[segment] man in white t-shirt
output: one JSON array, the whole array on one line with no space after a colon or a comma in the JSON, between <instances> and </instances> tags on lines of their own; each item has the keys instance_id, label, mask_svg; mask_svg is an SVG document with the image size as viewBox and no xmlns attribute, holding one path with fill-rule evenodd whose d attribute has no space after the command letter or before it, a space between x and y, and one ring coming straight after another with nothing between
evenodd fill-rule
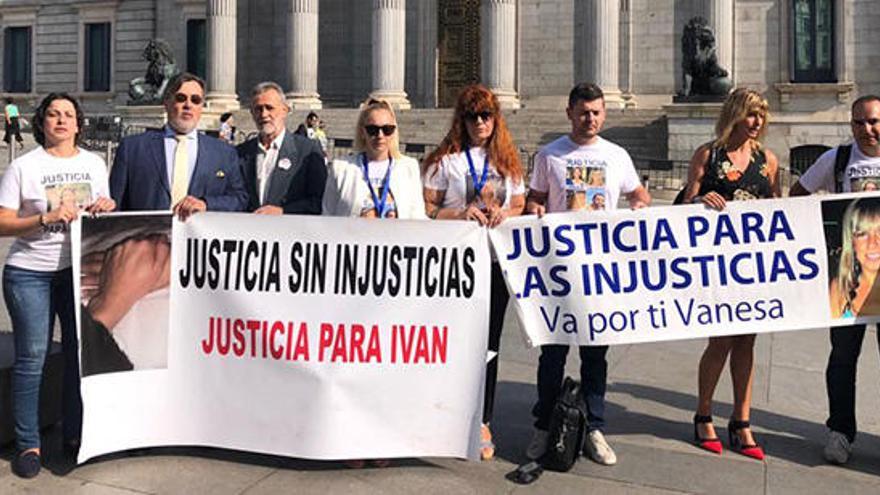
<instances>
[{"instance_id":1,"label":"man in white t-shirt","mask_svg":"<svg viewBox=\"0 0 880 495\"><path fill-rule=\"evenodd\" d=\"M532 173L526 211L540 216L546 213L584 210L585 214L597 209L615 209L621 192L633 209L649 206L651 199L649 193L641 184L629 154L621 147L598 136L606 116L604 96L600 88L592 83L580 83L570 93L566 114L571 123L571 132L542 148L537 155ZM605 396L607 373L606 346L580 346L581 388L586 408L589 434L586 440L586 451L593 460L604 465L616 464L616 455L603 437ZM538 401L533 409L536 431L527 452L528 458L537 459L546 451L550 416L562 386L566 357L569 349L568 345L544 345L541 349L538 371Z\"/></svg>"},{"instance_id":2,"label":"man in white t-shirt","mask_svg":"<svg viewBox=\"0 0 880 495\"><path fill-rule=\"evenodd\" d=\"M816 161L790 189L789 196L803 196L822 190L831 193L857 192L875 190L880 183L880 96L866 95L857 99L852 105L851 118L851 128L855 143L851 145L839 146L824 153ZM823 456L830 462L840 464L847 462L856 433L855 400L855 387L857 364L866 328L862 325L831 327L830 336L832 348L826 370L826 384L829 402L829 417L826 423L830 430Z\"/></svg>"}]
</instances>

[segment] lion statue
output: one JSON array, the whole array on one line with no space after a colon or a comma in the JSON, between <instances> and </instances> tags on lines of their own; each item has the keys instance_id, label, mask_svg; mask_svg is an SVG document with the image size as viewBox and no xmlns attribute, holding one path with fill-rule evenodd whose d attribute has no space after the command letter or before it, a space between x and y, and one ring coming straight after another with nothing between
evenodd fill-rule
<instances>
[{"instance_id":1,"label":"lion statue","mask_svg":"<svg viewBox=\"0 0 880 495\"><path fill-rule=\"evenodd\" d=\"M148 62L146 74L142 77L136 78L130 81L129 88L130 104L140 105L161 103L163 93L167 84L178 72L170 45L162 39L151 39L145 46L142 53L142 58Z\"/></svg>"},{"instance_id":2,"label":"lion statue","mask_svg":"<svg viewBox=\"0 0 880 495\"><path fill-rule=\"evenodd\" d=\"M716 51L714 35L706 20L701 17L694 17L685 26L682 37L682 53L683 85L679 95L687 97L700 95L717 96L726 96L732 88L732 83L726 70L719 66Z\"/></svg>"}]
</instances>

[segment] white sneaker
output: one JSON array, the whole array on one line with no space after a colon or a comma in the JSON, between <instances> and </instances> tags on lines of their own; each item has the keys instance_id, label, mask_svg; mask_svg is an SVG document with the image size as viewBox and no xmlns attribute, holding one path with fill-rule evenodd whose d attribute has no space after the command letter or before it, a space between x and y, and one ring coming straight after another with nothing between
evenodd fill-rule
<instances>
[{"instance_id":1,"label":"white sneaker","mask_svg":"<svg viewBox=\"0 0 880 495\"><path fill-rule=\"evenodd\" d=\"M601 431L594 430L589 432L586 442L586 449L588 454L591 459L600 464L608 466L616 464L617 460L616 455L605 439Z\"/></svg>"},{"instance_id":2,"label":"white sneaker","mask_svg":"<svg viewBox=\"0 0 880 495\"><path fill-rule=\"evenodd\" d=\"M852 449L851 444L846 436L838 431L830 431L826 445L824 449L824 457L828 462L836 464L845 464L848 460Z\"/></svg>"},{"instance_id":3,"label":"white sneaker","mask_svg":"<svg viewBox=\"0 0 880 495\"><path fill-rule=\"evenodd\" d=\"M535 428L532 438L526 452L526 457L531 460L536 460L544 455L546 451L549 437L549 431L539 429Z\"/></svg>"}]
</instances>

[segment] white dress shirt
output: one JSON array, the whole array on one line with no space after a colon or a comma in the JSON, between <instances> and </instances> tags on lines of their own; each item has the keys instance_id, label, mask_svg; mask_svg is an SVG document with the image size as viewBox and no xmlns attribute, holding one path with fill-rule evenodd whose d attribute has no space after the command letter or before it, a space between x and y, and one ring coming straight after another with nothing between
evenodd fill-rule
<instances>
[{"instance_id":1,"label":"white dress shirt","mask_svg":"<svg viewBox=\"0 0 880 495\"><path fill-rule=\"evenodd\" d=\"M265 202L265 194L267 187L277 163L279 151L282 146L286 131L283 130L270 144L267 149L258 139L258 150L255 162L256 164L256 172L257 186L261 205Z\"/></svg>"}]
</instances>

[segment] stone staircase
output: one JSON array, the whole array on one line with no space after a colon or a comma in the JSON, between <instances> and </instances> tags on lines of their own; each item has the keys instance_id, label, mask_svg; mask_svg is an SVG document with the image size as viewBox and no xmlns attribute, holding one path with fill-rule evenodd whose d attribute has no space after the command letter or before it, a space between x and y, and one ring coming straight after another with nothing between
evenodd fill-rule
<instances>
[{"instance_id":1,"label":"stone staircase","mask_svg":"<svg viewBox=\"0 0 880 495\"><path fill-rule=\"evenodd\" d=\"M661 109L635 109L623 111L610 111L602 135L626 148L632 156L638 158L665 159L667 155L666 121ZM570 127L564 112L556 110L521 109L504 113L517 147L532 151L569 131ZM446 134L451 121L452 109L413 109L399 112L398 117L402 143L414 143L432 146L440 142ZM327 133L330 138L353 139L358 110L333 108L316 111L326 124ZM247 110L239 110L235 116L237 125L245 134L256 130ZM309 111L293 111L288 121L288 128L294 130L304 119Z\"/></svg>"}]
</instances>

